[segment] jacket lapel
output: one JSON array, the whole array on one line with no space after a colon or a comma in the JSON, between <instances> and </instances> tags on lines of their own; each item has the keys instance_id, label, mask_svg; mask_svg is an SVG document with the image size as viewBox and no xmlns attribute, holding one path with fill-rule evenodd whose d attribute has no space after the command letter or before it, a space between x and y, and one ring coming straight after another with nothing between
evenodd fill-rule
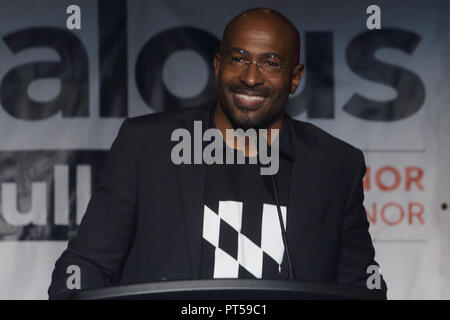
<instances>
[{"instance_id":1,"label":"jacket lapel","mask_svg":"<svg viewBox=\"0 0 450 320\"><path fill-rule=\"evenodd\" d=\"M194 280L199 277L200 260L202 235L203 212L205 177L205 165L202 160L202 164L181 164L177 166L179 192L181 196L181 202L183 215L189 250L189 254L191 265L192 276ZM203 106L199 111L182 118L180 124L187 129L191 134L191 144L194 145L194 121L202 121L202 132L207 129L209 118L209 109ZM194 158L193 148L191 154L192 163ZM205 142L202 142L202 152L204 147Z\"/></svg>"},{"instance_id":2,"label":"jacket lapel","mask_svg":"<svg viewBox=\"0 0 450 320\"><path fill-rule=\"evenodd\" d=\"M317 138L308 134L302 124L298 125L294 125L293 121L290 121L292 135L292 139L295 159L292 166L290 186L289 202L287 211L287 235L288 245L290 249L294 271L295 269L296 257L298 253L309 222L314 209L314 203L320 200L316 196L321 175L323 158L318 156L315 146L317 142Z\"/></svg>"}]
</instances>

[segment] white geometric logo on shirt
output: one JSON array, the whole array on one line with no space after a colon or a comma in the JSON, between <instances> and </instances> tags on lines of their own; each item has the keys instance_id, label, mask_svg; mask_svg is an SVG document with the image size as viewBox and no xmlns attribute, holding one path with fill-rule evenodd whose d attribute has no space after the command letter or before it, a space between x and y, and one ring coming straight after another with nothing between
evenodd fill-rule
<instances>
[{"instance_id":1,"label":"white geometric logo on shirt","mask_svg":"<svg viewBox=\"0 0 450 320\"><path fill-rule=\"evenodd\" d=\"M281 265L284 253L284 248L277 209L276 205L263 204L261 238L261 248L241 233L242 221L242 213L243 203L235 201L219 201L219 213L217 214L205 205L204 208L203 233L203 238L211 244L215 249L214 278L238 278L239 266L240 265L257 278L262 278L263 262L263 251L277 262L279 267L279 272L281 272ZM238 234L238 253L237 260L219 247L220 223L226 223L234 229ZM286 228L286 207L281 205L281 211L285 230Z\"/></svg>"}]
</instances>

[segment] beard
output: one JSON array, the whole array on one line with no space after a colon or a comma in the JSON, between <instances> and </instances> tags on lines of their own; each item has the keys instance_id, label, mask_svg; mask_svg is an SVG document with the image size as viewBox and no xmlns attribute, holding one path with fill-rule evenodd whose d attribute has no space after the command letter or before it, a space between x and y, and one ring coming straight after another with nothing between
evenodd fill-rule
<instances>
[{"instance_id":1,"label":"beard","mask_svg":"<svg viewBox=\"0 0 450 320\"><path fill-rule=\"evenodd\" d=\"M221 103L223 111L235 129L243 129L244 131L251 128L256 129L264 129L268 127L272 123L276 120L276 117L270 117L267 112L261 112L257 115L252 117L250 113L255 111L245 108L238 108L244 115L238 116L235 109L230 105L226 102L225 104Z\"/></svg>"}]
</instances>

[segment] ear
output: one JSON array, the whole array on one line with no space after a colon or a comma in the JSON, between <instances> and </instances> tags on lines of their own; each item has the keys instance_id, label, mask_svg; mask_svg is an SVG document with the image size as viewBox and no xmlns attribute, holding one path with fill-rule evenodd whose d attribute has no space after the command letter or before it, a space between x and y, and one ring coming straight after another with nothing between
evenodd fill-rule
<instances>
[{"instance_id":1,"label":"ear","mask_svg":"<svg viewBox=\"0 0 450 320\"><path fill-rule=\"evenodd\" d=\"M213 61L214 67L214 73L217 81L220 69L220 53L215 53L214 58L214 63Z\"/></svg>"},{"instance_id":2,"label":"ear","mask_svg":"<svg viewBox=\"0 0 450 320\"><path fill-rule=\"evenodd\" d=\"M302 64L297 64L293 67L292 71L291 86L290 94L294 94L296 91L303 76L304 72L304 65Z\"/></svg>"}]
</instances>

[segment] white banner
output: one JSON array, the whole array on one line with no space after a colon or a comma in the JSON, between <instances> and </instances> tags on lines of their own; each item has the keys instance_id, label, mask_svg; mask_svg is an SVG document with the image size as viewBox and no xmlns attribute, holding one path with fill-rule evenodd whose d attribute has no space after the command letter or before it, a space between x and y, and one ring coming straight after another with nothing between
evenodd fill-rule
<instances>
[{"instance_id":1,"label":"white banner","mask_svg":"<svg viewBox=\"0 0 450 320\"><path fill-rule=\"evenodd\" d=\"M0 136L0 246L0 299L46 299L54 263L76 231L112 141L125 118L168 109L195 106L213 101L216 95L212 66L213 53L219 48L221 34L228 21L239 12L252 7L269 7L286 15L298 27L302 37L301 59L307 68L298 92L289 100L288 111L295 118L311 122L363 150L366 158L365 202L378 262L387 283L389 299L450 299L450 276L446 273L450 266L450 175L449 0L378 1L380 29L367 29L374 14L365 12L373 1L358 0L270 1L241 1L230 4L216 1L141 1L112 0L84 1L46 0L37 4L29 0L0 1ZM80 20L76 22L66 8L76 4L80 10ZM80 29L69 29L79 23Z\"/></svg>"}]
</instances>

